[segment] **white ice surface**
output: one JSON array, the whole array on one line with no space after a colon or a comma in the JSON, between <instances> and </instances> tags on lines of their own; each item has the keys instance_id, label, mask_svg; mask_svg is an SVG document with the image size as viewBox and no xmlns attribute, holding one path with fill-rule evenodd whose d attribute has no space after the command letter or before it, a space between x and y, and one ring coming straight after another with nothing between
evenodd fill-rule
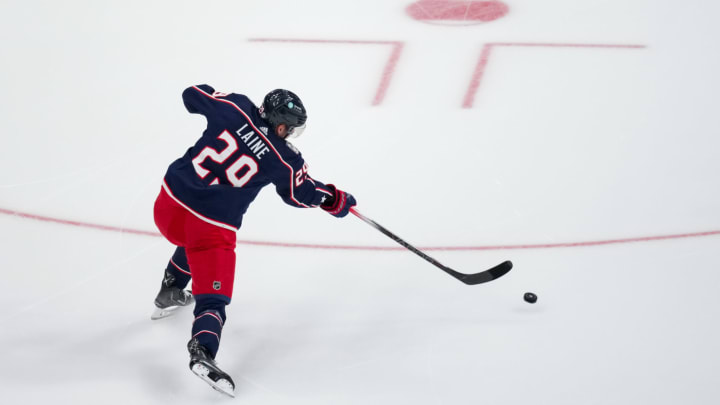
<instances>
[{"instance_id":1,"label":"white ice surface","mask_svg":"<svg viewBox=\"0 0 720 405\"><path fill-rule=\"evenodd\" d=\"M417 246L475 246L567 243L720 230L720 140L717 96L720 92L720 5L711 1L506 0L511 13L489 24L450 27L413 22L402 11L409 1L66 1L0 1L0 137L0 208L59 219L155 232L151 208L166 166L190 146L203 128L203 119L185 113L179 93L190 84L209 83L219 90L243 92L258 102L269 89L286 86L300 94L310 113L307 132L295 142L309 163L312 176L355 193L362 211ZM720 404L720 305L720 235L704 237L574 248L432 252L437 259L463 272L474 272L509 258L517 266L508 276L489 284L468 288L409 252L326 250L239 246L235 292L218 359L238 384L236 400L246 404ZM189 310L161 322L151 322L152 302L173 247L161 238L90 229L2 214L0 218L0 404L188 404L228 402L189 372L185 347L192 317ZM239 239L298 243L394 246L390 240L352 216L339 221L322 212L289 208L268 187L248 211ZM495 47L471 109L460 108L481 51L486 42L511 42L646 45L644 49ZM405 45L382 104L371 106L390 52L390 46L249 42L251 38L403 41ZM537 293L540 301L532 306L521 301L525 290Z\"/></svg>"}]
</instances>

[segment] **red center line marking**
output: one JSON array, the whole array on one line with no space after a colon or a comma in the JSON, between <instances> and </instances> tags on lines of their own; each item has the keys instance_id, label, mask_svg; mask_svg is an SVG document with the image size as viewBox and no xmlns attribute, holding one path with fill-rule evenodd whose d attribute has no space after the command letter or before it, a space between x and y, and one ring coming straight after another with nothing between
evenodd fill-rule
<instances>
[{"instance_id":1,"label":"red center line marking","mask_svg":"<svg viewBox=\"0 0 720 405\"><path fill-rule=\"evenodd\" d=\"M283 39L261 38L250 38L249 42L269 42L292 43L336 44L367 45L392 45L392 51L384 67L381 79L372 102L373 107L381 104L389 87L397 64L399 60L404 47L404 43L400 41L390 41L354 40L333 40L311 39Z\"/></svg>"},{"instance_id":2,"label":"red center line marking","mask_svg":"<svg viewBox=\"0 0 720 405\"><path fill-rule=\"evenodd\" d=\"M530 244L483 246L451 246L441 247L435 246L419 247L425 251L471 251L494 250L541 249L583 247L656 241L714 236L720 235L720 230L698 232L626 238L603 240L540 244ZM0 214L39 221L106 231L156 237L161 237L161 233L133 229L57 218L0 208ZM243 245L288 248L375 251L405 251L404 247L386 246L372 246L325 244L298 243L246 240L238 240L236 244Z\"/></svg>"},{"instance_id":3,"label":"red center line marking","mask_svg":"<svg viewBox=\"0 0 720 405\"><path fill-rule=\"evenodd\" d=\"M617 49L645 49L645 45L602 44L582 44L560 43L533 43L511 42L496 42L492 43L486 43L483 47L478 61L475 68L462 105L463 108L471 108L473 103L492 52L492 49L497 46L512 47L539 47L562 48L594 48Z\"/></svg>"}]
</instances>

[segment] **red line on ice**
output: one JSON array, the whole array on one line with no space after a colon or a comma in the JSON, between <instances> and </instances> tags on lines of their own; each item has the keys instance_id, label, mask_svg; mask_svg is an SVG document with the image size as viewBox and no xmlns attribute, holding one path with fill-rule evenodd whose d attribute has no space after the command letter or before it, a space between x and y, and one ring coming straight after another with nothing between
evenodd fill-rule
<instances>
[{"instance_id":1,"label":"red line on ice","mask_svg":"<svg viewBox=\"0 0 720 405\"><path fill-rule=\"evenodd\" d=\"M0 208L0 214L15 216L23 218L46 222L56 223L66 225L102 230L150 236L161 236L159 233L112 226L76 221L50 217L22 212Z\"/></svg>"},{"instance_id":2,"label":"red line on ice","mask_svg":"<svg viewBox=\"0 0 720 405\"><path fill-rule=\"evenodd\" d=\"M399 60L404 47L404 43L400 41L383 41L361 40L334 40L312 39L283 39L261 38L252 38L248 41L255 42L270 42L293 43L337 44L366 45L392 45L392 51L384 67L381 79L372 102L373 107L381 104L389 87L397 64Z\"/></svg>"},{"instance_id":3,"label":"red line on ice","mask_svg":"<svg viewBox=\"0 0 720 405\"><path fill-rule=\"evenodd\" d=\"M493 43L486 43L483 47L465 96L462 105L463 108L471 108L472 106L483 76L491 55L492 49L497 46L510 47L539 47L562 48L590 48L623 49L642 49L647 46L641 45L605 44L582 44L560 43L525 43L519 42L515 43L507 42L495 42Z\"/></svg>"},{"instance_id":4,"label":"red line on ice","mask_svg":"<svg viewBox=\"0 0 720 405\"><path fill-rule=\"evenodd\" d=\"M478 246L434 246L420 247L421 250L430 251L470 251L493 250L540 249L583 247L657 241L664 240L704 237L720 235L720 230L638 237L603 240L556 243ZM129 228L105 225L50 217L0 208L0 214L12 216L39 221L99 230L155 237L161 237L160 233L156 232L139 230ZM402 251L406 248L391 246L372 246L281 242L246 240L238 240L237 244L244 245L289 248L344 250L379 251Z\"/></svg>"}]
</instances>

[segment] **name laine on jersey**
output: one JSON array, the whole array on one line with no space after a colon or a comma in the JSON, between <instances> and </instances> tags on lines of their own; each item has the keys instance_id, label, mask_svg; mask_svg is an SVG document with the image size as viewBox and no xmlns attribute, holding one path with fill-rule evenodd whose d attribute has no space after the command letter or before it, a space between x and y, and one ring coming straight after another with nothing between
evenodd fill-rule
<instances>
[{"instance_id":1,"label":"name laine on jersey","mask_svg":"<svg viewBox=\"0 0 720 405\"><path fill-rule=\"evenodd\" d=\"M269 149L257 134L252 130L244 134L243 135L242 131L249 126L246 124L236 131L236 132L240 138L256 156L259 161L261 159L263 154L267 153Z\"/></svg>"}]
</instances>

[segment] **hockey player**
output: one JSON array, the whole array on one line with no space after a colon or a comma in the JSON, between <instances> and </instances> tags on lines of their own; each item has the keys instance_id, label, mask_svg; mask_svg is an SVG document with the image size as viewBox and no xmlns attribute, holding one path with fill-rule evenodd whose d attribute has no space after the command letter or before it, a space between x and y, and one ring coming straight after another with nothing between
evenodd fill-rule
<instances>
[{"instance_id":1,"label":"hockey player","mask_svg":"<svg viewBox=\"0 0 720 405\"><path fill-rule=\"evenodd\" d=\"M166 268L160 291L155 299L156 311L151 318L156 319L168 316L176 308L195 303L191 338L188 344L191 370L215 389L230 396L234 396L234 382L215 362L223 325L226 320L225 306L229 304L232 296L235 266L236 231L240 228L243 214L262 188L272 182L283 201L295 207L319 207L337 217L344 217L356 203L354 197L330 184L325 184L309 176L307 167L301 155L285 138L298 136L304 131L307 115L303 104L297 95L287 90L277 89L267 94L259 108L244 95L217 92L207 84L188 87L181 95L188 112L205 115L207 126L202 136L184 155L169 166L154 207L155 222L162 234L177 247ZM184 289L192 277L192 295Z\"/></svg>"}]
</instances>

